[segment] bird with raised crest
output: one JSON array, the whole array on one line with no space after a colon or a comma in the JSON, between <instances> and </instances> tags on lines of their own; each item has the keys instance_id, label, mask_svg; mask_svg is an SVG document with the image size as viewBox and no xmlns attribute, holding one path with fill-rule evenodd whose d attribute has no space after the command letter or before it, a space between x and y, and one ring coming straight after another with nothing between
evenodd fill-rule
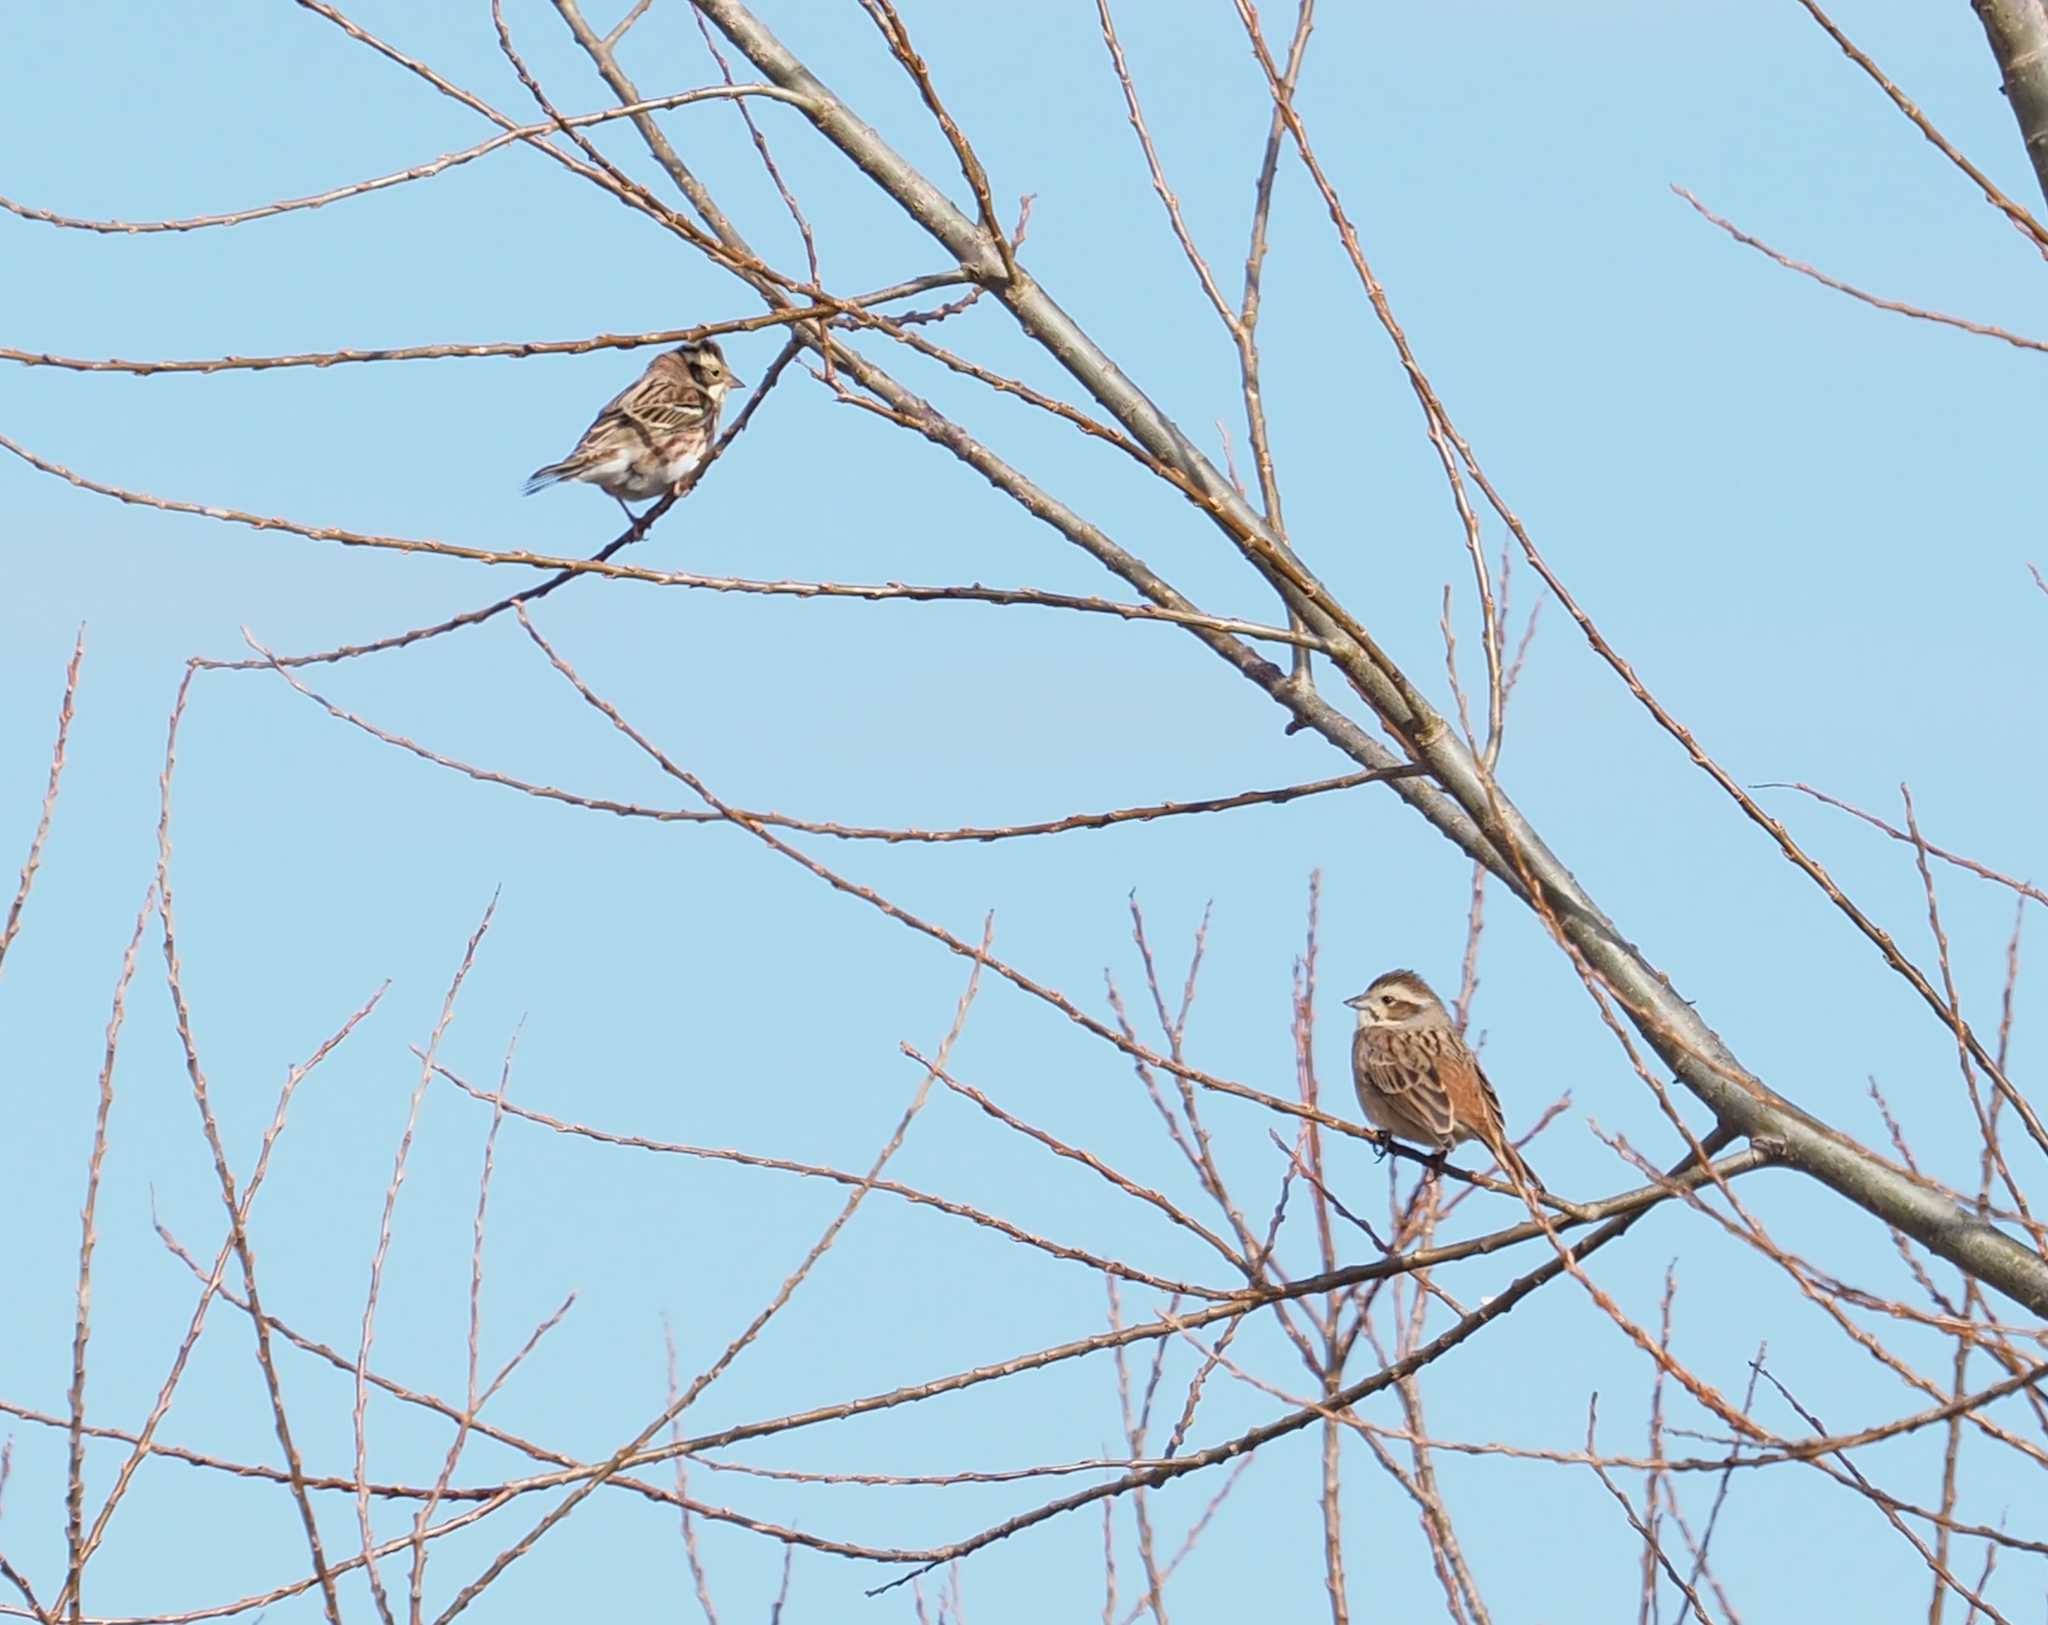
<instances>
[{"instance_id":1,"label":"bird with raised crest","mask_svg":"<svg viewBox=\"0 0 2048 1625\"><path fill-rule=\"evenodd\" d=\"M1362 1110L1373 1124L1399 1138L1433 1148L1440 1156L1461 1142L1476 1141L1490 1151L1510 1177L1524 1181L1533 1195L1546 1190L1509 1141L1498 1097L1440 998L1416 972L1401 969L1386 972L1345 1004L1359 1015L1352 1048L1354 1084Z\"/></svg>"},{"instance_id":2,"label":"bird with raised crest","mask_svg":"<svg viewBox=\"0 0 2048 1625\"><path fill-rule=\"evenodd\" d=\"M640 377L601 408L568 457L535 470L525 483L526 495L562 480L594 484L625 505L657 497L674 489L703 462L716 436L721 405L729 390L746 386L729 371L717 343L705 338L657 356Z\"/></svg>"}]
</instances>

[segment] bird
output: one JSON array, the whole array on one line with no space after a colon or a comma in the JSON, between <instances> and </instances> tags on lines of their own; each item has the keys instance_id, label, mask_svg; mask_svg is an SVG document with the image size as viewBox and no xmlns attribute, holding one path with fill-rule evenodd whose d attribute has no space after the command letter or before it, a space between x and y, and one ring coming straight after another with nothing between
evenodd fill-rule
<instances>
[{"instance_id":1,"label":"bird","mask_svg":"<svg viewBox=\"0 0 2048 1625\"><path fill-rule=\"evenodd\" d=\"M728 390L746 386L729 371L717 343L705 338L658 355L638 379L605 404L566 458L534 470L523 485L526 495L562 480L593 483L614 497L632 518L629 502L651 499L676 488L704 459L716 434L720 409Z\"/></svg>"},{"instance_id":2,"label":"bird","mask_svg":"<svg viewBox=\"0 0 2048 1625\"><path fill-rule=\"evenodd\" d=\"M1461 1142L1477 1141L1535 1195L1546 1190L1509 1141L1499 1100L1477 1059L1457 1031L1442 1000L1413 970L1395 969L1380 975L1361 993L1343 1002L1359 1014L1352 1049L1354 1084L1362 1110L1372 1123L1400 1138L1433 1147L1440 1156Z\"/></svg>"}]
</instances>

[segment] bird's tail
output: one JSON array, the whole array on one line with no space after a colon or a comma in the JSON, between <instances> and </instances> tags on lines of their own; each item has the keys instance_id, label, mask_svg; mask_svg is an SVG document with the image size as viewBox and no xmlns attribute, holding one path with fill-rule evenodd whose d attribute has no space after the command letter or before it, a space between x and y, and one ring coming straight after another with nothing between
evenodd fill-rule
<instances>
[{"instance_id":1,"label":"bird's tail","mask_svg":"<svg viewBox=\"0 0 2048 1625\"><path fill-rule=\"evenodd\" d=\"M570 477L573 471L567 462L559 462L542 466L528 476L522 488L522 494L530 495L541 489Z\"/></svg>"},{"instance_id":2,"label":"bird's tail","mask_svg":"<svg viewBox=\"0 0 2048 1625\"><path fill-rule=\"evenodd\" d=\"M1531 1194L1539 1197L1547 1194L1547 1188L1503 1134L1499 1145L1493 1149L1503 1169L1513 1181L1525 1184Z\"/></svg>"}]
</instances>

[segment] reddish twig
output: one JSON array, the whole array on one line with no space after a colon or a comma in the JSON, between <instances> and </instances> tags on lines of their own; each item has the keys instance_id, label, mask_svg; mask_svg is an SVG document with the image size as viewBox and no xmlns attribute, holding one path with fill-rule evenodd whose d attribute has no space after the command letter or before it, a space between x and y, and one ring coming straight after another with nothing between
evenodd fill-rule
<instances>
[{"instance_id":1,"label":"reddish twig","mask_svg":"<svg viewBox=\"0 0 2048 1625\"><path fill-rule=\"evenodd\" d=\"M1627 1496L1613 1481L1596 1460L1588 1460L1591 1470L1616 1501L1630 1525L1645 1542L1647 1557L1653 1559L1680 1590L1701 1625L1714 1625L1696 1591L1678 1572L1662 1549L1654 1533L1637 1515ZM1597 1415L1597 1395L1589 1398L1587 1420L1587 1452L1589 1459L1596 1454L1595 1436Z\"/></svg>"},{"instance_id":2,"label":"reddish twig","mask_svg":"<svg viewBox=\"0 0 2048 1625\"><path fill-rule=\"evenodd\" d=\"M1868 305L1881 310L1999 340L2027 351L2048 352L2048 343L2020 335L2005 329L1876 295L1831 276L1808 263L1791 258L1707 208L1691 191L1674 183L1671 189L1697 212L1740 244L1750 247L1785 268Z\"/></svg>"},{"instance_id":3,"label":"reddish twig","mask_svg":"<svg viewBox=\"0 0 2048 1625\"><path fill-rule=\"evenodd\" d=\"M843 299L828 296L814 304L784 307L754 316L630 334L600 333L586 338L368 347L266 355L144 360L76 357L0 346L0 359L26 366L84 372L147 376L307 368L394 361L503 358L522 359L545 355L578 355L603 351L675 346L704 338L759 331L846 315L850 311L966 282L963 273L945 272L916 278L869 293Z\"/></svg>"},{"instance_id":4,"label":"reddish twig","mask_svg":"<svg viewBox=\"0 0 2048 1625\"><path fill-rule=\"evenodd\" d=\"M425 1049L420 1073L412 1092L385 1193L370 1270L354 1372L353 1434L358 1516L364 1566L377 1610L385 1625L396 1625L373 1553L376 1545L370 1518L370 1499L367 1489L367 1440L366 1421L369 1387L367 1373L384 1267L390 1248L394 1212L404 1179L421 1106L431 1079L434 1058L453 1018L456 1002L494 917L499 897L494 893L467 945L442 1002L440 1012ZM414 1540L415 1574L424 1562L423 1543Z\"/></svg>"},{"instance_id":5,"label":"reddish twig","mask_svg":"<svg viewBox=\"0 0 2048 1625\"><path fill-rule=\"evenodd\" d=\"M77 1268L71 1385L68 1398L69 1423L66 1519L67 1573L65 1587L74 1621L81 1615L85 1541L84 1518L84 1445L87 1432L85 1399L90 1318L92 1261L97 1239L97 1212L114 1092L114 1075L127 998L144 932L158 904L157 888L153 880L148 887L122 960L113 995L98 1083L98 1098L81 1220L81 1236Z\"/></svg>"},{"instance_id":6,"label":"reddish twig","mask_svg":"<svg viewBox=\"0 0 2048 1625\"><path fill-rule=\"evenodd\" d=\"M1760 789L1787 789L1797 791L1860 820L1899 842L1923 848L1927 854L1997 884L2004 886L2033 901L2048 905L2048 892L1930 842L1915 842L1911 834L1862 809L1802 782L1767 781L1754 787Z\"/></svg>"},{"instance_id":7,"label":"reddish twig","mask_svg":"<svg viewBox=\"0 0 2048 1625\"><path fill-rule=\"evenodd\" d=\"M235 211L187 218L132 221L70 217L0 196L0 209L25 220L88 233L130 236L185 232L237 225L300 210L313 209L431 177L466 164L510 144L546 134L564 126L578 130L617 119L712 100L740 100L753 96L793 103L802 101L792 93L764 84L728 84L704 87L555 121L513 128L472 146L396 172L312 194Z\"/></svg>"},{"instance_id":8,"label":"reddish twig","mask_svg":"<svg viewBox=\"0 0 2048 1625\"><path fill-rule=\"evenodd\" d=\"M887 43L893 56L907 72L951 148L974 197L980 217L982 233L1001 264L1006 279L1015 280L1019 273L1012 246L1004 234L994 203L987 173L966 137L941 102L926 64L912 44L906 27L892 0L859 0Z\"/></svg>"},{"instance_id":9,"label":"reddish twig","mask_svg":"<svg viewBox=\"0 0 2048 1625\"><path fill-rule=\"evenodd\" d=\"M680 1509L680 1528L686 1563L691 1575L697 1599L708 1625L718 1625L717 1611L709 1590L707 1574L702 1561L695 1521L687 1501L687 1458L681 1451L682 1436L680 1407L676 1405L679 1392L677 1372L677 1352L672 1328L664 1316L663 1328L668 1392L674 1414L670 1422L672 1440L678 1447L675 1459L676 1492L678 1500L686 1502Z\"/></svg>"},{"instance_id":10,"label":"reddish twig","mask_svg":"<svg viewBox=\"0 0 2048 1625\"><path fill-rule=\"evenodd\" d=\"M785 182L765 139L743 98L735 98L735 103L765 170L798 230L804 247L812 286L818 286L821 281L820 265L813 229L803 210ZM692 14L709 52L727 86L736 86L728 61L712 39L708 23L701 12L692 7ZM608 48L615 42L609 38L604 42Z\"/></svg>"},{"instance_id":11,"label":"reddish twig","mask_svg":"<svg viewBox=\"0 0 2048 1625\"><path fill-rule=\"evenodd\" d=\"M1050 1255L1183 1297L1228 1298L1234 1295L1148 1273L1121 1262L1041 1237L997 1215L890 1180L876 1179L871 1189L963 1219ZM663 1154L705 1159L817 1178L847 1186L861 1186L864 1177L841 1169L725 1149L696 1146L615 1133L563 1119L538 1110L505 1102L504 1113L559 1133L606 1144ZM435 1072L471 1098L497 1107L494 1097L465 1081L447 1066L436 1063Z\"/></svg>"},{"instance_id":12,"label":"reddish twig","mask_svg":"<svg viewBox=\"0 0 2048 1625\"><path fill-rule=\"evenodd\" d=\"M2039 248L2048 255L2048 229L2002 191L1989 178L1955 147L1865 52L1861 51L1814 0L1797 1L1850 59L1870 77L1931 144L1974 183L1988 201Z\"/></svg>"},{"instance_id":13,"label":"reddish twig","mask_svg":"<svg viewBox=\"0 0 2048 1625\"><path fill-rule=\"evenodd\" d=\"M1572 1247L1516 1280L1442 1333L1406 1357L1336 1392L1326 1404L1305 1408L1203 1450L1058 1499L1005 1520L944 1549L946 1560L964 1557L1026 1529L1099 1500L1123 1494L1141 1484L1152 1486L1244 1456L1319 1419L1327 1410L1340 1412L1429 1364L1505 1314L1531 1294L1631 1227L1633 1215L1612 1220ZM871 1596L909 1581L908 1574L870 1592ZM1174 1322L1177 1331L1186 1323Z\"/></svg>"},{"instance_id":14,"label":"reddish twig","mask_svg":"<svg viewBox=\"0 0 2048 1625\"><path fill-rule=\"evenodd\" d=\"M937 1073L936 1065L926 1074L890 1137L876 1157L863 1184L853 1192L807 1254L768 1302L710 1366L700 1373L677 1398L602 1465L579 1482L511 1546L498 1553L473 1580L464 1586L437 1618L434 1625L447 1625L506 1570L589 1496L628 1464L630 1459L717 1380L785 1306L860 1207L875 1180L903 1142L912 1123L926 1101ZM977 957L951 1026L939 1049L941 1063L949 1055L974 1000L993 927L993 916L984 925L981 955Z\"/></svg>"},{"instance_id":15,"label":"reddish twig","mask_svg":"<svg viewBox=\"0 0 2048 1625\"><path fill-rule=\"evenodd\" d=\"M427 1548L423 1536L441 1499L445 1496L472 1431L477 1413L494 1388L479 1392L479 1374L486 1223L498 1134L504 1118L504 1106L519 1035L516 1029L507 1046L483 1150L476 1211L473 1225L464 1411L433 1489L414 1521L415 1542L409 1580L409 1625L421 1625ZM528 1349L544 1333L550 1323L544 1323L527 1342Z\"/></svg>"},{"instance_id":16,"label":"reddish twig","mask_svg":"<svg viewBox=\"0 0 2048 1625\"><path fill-rule=\"evenodd\" d=\"M1160 802L1032 823L935 829L866 826L807 819L760 809L735 809L748 819L766 826L841 839L898 844L984 843L1106 828L1173 817L1228 811L1256 805L1281 805L1299 799L1415 775L1423 770L1411 764L1359 772L1292 785L1184 802ZM528 781L446 755L368 721L301 683L286 669L288 662L280 657L269 663L289 684L336 719L416 757L476 780L543 799L623 817L678 823L725 823L720 814L704 810L660 808L583 795ZM234 668L261 667L266 662L233 662Z\"/></svg>"},{"instance_id":17,"label":"reddish twig","mask_svg":"<svg viewBox=\"0 0 2048 1625\"><path fill-rule=\"evenodd\" d=\"M179 729L195 671L188 665L180 684L168 724L160 786L156 878L166 977L186 1069L228 1220L231 1244L240 1267L255 1334L256 1354L268 1395L275 1432L291 1473L292 1491L306 1537L329 1625L341 1625L338 1593L304 1479L303 1463L288 1422L282 1389L261 1309L253 1253L236 1184L211 1104L208 1080L200 1056L182 980L170 876L172 786ZM111 1495L101 1522L115 1503Z\"/></svg>"},{"instance_id":18,"label":"reddish twig","mask_svg":"<svg viewBox=\"0 0 2048 1625\"><path fill-rule=\"evenodd\" d=\"M5 957L19 931L22 918L50 830L67 755L69 730L75 714L75 701L84 648L84 629L81 625L67 669L50 769L37 823L26 858L21 869L18 887L4 920L0 922L0 967L4 967Z\"/></svg>"}]
</instances>

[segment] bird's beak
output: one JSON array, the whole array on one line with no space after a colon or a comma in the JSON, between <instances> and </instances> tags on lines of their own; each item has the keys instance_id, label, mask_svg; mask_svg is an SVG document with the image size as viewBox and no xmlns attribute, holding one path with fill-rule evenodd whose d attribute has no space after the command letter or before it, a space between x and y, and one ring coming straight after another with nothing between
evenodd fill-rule
<instances>
[{"instance_id":1,"label":"bird's beak","mask_svg":"<svg viewBox=\"0 0 2048 1625\"><path fill-rule=\"evenodd\" d=\"M1347 1008L1358 1009L1363 1007L1365 1000L1365 995L1361 994L1342 1001Z\"/></svg>"},{"instance_id":2,"label":"bird's beak","mask_svg":"<svg viewBox=\"0 0 2048 1625\"><path fill-rule=\"evenodd\" d=\"M740 379L735 375L728 374L729 388L736 390L745 390L748 386L745 381Z\"/></svg>"}]
</instances>

